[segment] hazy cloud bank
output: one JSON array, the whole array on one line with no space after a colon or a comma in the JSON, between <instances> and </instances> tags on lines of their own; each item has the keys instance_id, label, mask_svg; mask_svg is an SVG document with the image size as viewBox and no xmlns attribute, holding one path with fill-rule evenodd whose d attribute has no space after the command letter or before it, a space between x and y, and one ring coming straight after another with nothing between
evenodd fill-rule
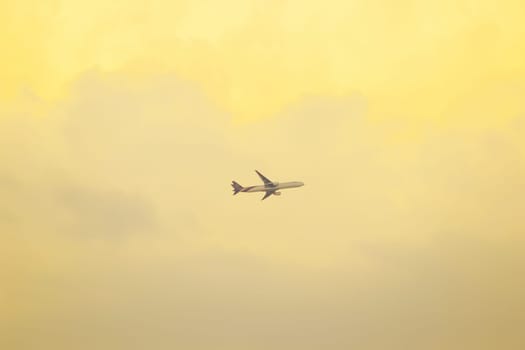
<instances>
[{"instance_id":1,"label":"hazy cloud bank","mask_svg":"<svg viewBox=\"0 0 525 350\"><path fill-rule=\"evenodd\" d=\"M523 147L517 127L492 131L432 126L413 128L368 120L366 98L356 95L341 99L310 97L264 123L234 124L193 85L170 76L138 81L93 72L81 78L66 101L45 118L20 115L0 119L0 258L2 282L0 293L0 340L7 349L141 349L146 348L227 349L289 348L430 349L521 349L525 306L523 217L525 182ZM258 183L255 167L272 179L305 181L306 187L261 202L258 194L231 196L229 185L232 178L246 185Z\"/></svg>"}]
</instances>

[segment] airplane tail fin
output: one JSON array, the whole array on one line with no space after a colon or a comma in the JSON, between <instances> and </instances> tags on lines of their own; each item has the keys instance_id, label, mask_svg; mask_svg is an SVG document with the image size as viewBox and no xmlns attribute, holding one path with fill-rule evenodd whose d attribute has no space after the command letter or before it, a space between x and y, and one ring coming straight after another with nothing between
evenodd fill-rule
<instances>
[{"instance_id":1,"label":"airplane tail fin","mask_svg":"<svg viewBox=\"0 0 525 350\"><path fill-rule=\"evenodd\" d=\"M231 187L232 185L233 189L233 195L235 195L243 189L243 186L242 186L238 183L236 181L232 181Z\"/></svg>"}]
</instances>

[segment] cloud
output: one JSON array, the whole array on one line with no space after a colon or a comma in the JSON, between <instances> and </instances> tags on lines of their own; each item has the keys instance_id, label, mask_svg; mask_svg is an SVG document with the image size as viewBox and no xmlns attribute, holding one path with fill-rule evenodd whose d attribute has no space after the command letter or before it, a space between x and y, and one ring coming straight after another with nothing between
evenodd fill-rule
<instances>
[{"instance_id":1,"label":"cloud","mask_svg":"<svg viewBox=\"0 0 525 350\"><path fill-rule=\"evenodd\" d=\"M110 237L113 235L128 235L137 232L146 232L151 231L154 220L151 212L146 203L136 198L116 193L102 193L94 191L88 191L84 189L69 189L59 194L63 203L64 207L70 209L74 226L70 229L73 233L88 236L92 234L104 237Z\"/></svg>"},{"instance_id":2,"label":"cloud","mask_svg":"<svg viewBox=\"0 0 525 350\"><path fill-rule=\"evenodd\" d=\"M14 349L69 349L218 348L391 349L522 349L523 279L525 222L521 217L525 188L520 136L508 128L490 131L465 127L419 126L415 132L406 125L368 120L368 100L357 93L346 98L309 97L270 120L236 125L195 86L174 76L158 76L143 80L131 80L124 74L103 74L93 71L80 78L71 94L43 120L22 114L1 121L0 202L0 260L3 282L0 321L3 347ZM233 198L228 183L233 179L247 185L260 182L252 169L258 169L272 179L305 181L305 187L262 202L257 195L241 194Z\"/></svg>"},{"instance_id":3,"label":"cloud","mask_svg":"<svg viewBox=\"0 0 525 350\"><path fill-rule=\"evenodd\" d=\"M117 2L72 0L67 2L51 1L36 5L29 1L5 2L0 3L0 23L3 35L0 41L2 55L0 97L10 101L27 85L39 96L58 99L67 94L69 85L86 70L98 67L110 73L129 68L137 73L175 73L200 83L207 95L239 119L252 120L269 117L309 94L346 95L359 91L367 96L373 117L441 120L446 117L452 123L460 118L479 123L482 118L449 110L459 96L464 97L512 80L523 87L525 72L521 58L525 50L522 38L525 31L522 2L514 0L497 3L493 1L444 0L432 3L403 1L402 6L386 1L377 2L332 0L325 2L240 0L222 0L219 6L215 1L162 0L150 5L141 0L126 1L125 6ZM524 94L514 96L501 94L497 102L481 99L486 109L497 109L498 117L485 122L507 121L515 117L515 105L522 103Z\"/></svg>"}]
</instances>

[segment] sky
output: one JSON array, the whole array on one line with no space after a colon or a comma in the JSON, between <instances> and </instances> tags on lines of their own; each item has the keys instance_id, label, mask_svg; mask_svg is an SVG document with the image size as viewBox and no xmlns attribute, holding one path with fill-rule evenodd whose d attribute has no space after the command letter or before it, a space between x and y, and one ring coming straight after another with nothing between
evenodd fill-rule
<instances>
[{"instance_id":1,"label":"sky","mask_svg":"<svg viewBox=\"0 0 525 350\"><path fill-rule=\"evenodd\" d=\"M524 348L525 302L525 138L525 4L521 1L384 1L212 0L186 1L6 1L0 2L0 348L19 350L104 349L386 349L515 350ZM276 181L302 181L306 185L260 201L261 193L232 196L230 183L233 179L245 186L259 184L254 168Z\"/></svg>"}]
</instances>

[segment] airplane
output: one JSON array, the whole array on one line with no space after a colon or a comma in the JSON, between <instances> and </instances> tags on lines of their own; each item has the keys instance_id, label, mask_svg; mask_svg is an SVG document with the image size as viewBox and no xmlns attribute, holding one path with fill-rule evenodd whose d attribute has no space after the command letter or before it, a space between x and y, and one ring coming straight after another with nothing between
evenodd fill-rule
<instances>
[{"instance_id":1,"label":"airplane","mask_svg":"<svg viewBox=\"0 0 525 350\"><path fill-rule=\"evenodd\" d=\"M261 201L272 195L282 195L278 190L299 187L304 186L304 183L295 181L293 182L286 182L284 183L274 182L270 180L260 173L259 171L255 170L255 171L264 183L264 186L252 186L244 187L235 181L232 181L233 195L235 195L240 192L266 192Z\"/></svg>"}]
</instances>

